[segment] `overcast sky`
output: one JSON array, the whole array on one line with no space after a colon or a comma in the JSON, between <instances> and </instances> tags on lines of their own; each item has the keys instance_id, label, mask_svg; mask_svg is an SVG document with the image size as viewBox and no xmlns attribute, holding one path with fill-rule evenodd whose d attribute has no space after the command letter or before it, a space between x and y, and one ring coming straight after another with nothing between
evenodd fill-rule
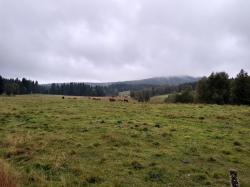
<instances>
[{"instance_id":1,"label":"overcast sky","mask_svg":"<svg viewBox=\"0 0 250 187\"><path fill-rule=\"evenodd\" d=\"M250 73L250 0L41 0L0 0L0 74L5 77L25 77L39 81L40 83L55 82L84 81L108 81L129 80L159 76L187 75L196 76L208 75L213 71L227 71L232 77L242 68Z\"/></svg>"}]
</instances>

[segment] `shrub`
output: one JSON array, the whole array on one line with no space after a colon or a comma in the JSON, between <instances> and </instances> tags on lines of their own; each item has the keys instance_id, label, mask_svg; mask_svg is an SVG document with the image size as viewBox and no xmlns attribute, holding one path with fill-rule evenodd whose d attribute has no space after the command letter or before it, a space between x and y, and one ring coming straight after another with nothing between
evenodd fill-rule
<instances>
[{"instance_id":1,"label":"shrub","mask_svg":"<svg viewBox=\"0 0 250 187\"><path fill-rule=\"evenodd\" d=\"M146 176L146 181L148 180L154 182L163 182L161 183L165 182L166 178L166 176L164 170L160 168L154 168L153 170L149 171L147 177Z\"/></svg>"},{"instance_id":2,"label":"shrub","mask_svg":"<svg viewBox=\"0 0 250 187\"><path fill-rule=\"evenodd\" d=\"M181 93L177 94L175 98L175 102L180 103L192 103L194 101L194 97L193 95L192 88L190 87L188 87L184 89Z\"/></svg>"}]
</instances>

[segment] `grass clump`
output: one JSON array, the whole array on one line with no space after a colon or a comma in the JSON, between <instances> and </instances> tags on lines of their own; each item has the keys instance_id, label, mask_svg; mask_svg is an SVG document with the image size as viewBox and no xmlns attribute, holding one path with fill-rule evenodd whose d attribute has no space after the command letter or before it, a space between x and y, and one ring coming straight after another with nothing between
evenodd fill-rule
<instances>
[{"instance_id":1,"label":"grass clump","mask_svg":"<svg viewBox=\"0 0 250 187\"><path fill-rule=\"evenodd\" d=\"M154 168L148 172L146 178L145 177L146 181L148 181L160 183L165 183L167 179L166 173L164 169L160 168Z\"/></svg>"},{"instance_id":2,"label":"grass clump","mask_svg":"<svg viewBox=\"0 0 250 187\"><path fill-rule=\"evenodd\" d=\"M241 146L242 145L239 141L235 141L232 143L236 146Z\"/></svg>"},{"instance_id":3,"label":"grass clump","mask_svg":"<svg viewBox=\"0 0 250 187\"><path fill-rule=\"evenodd\" d=\"M131 161L131 165L133 169L138 170L145 168L144 167L141 163L137 161L133 161L132 163Z\"/></svg>"}]
</instances>

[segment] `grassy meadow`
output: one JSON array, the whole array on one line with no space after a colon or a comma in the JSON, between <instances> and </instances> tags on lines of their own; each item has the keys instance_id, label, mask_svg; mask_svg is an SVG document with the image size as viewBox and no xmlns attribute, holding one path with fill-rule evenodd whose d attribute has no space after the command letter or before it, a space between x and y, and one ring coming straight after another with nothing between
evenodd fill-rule
<instances>
[{"instance_id":1,"label":"grassy meadow","mask_svg":"<svg viewBox=\"0 0 250 187\"><path fill-rule=\"evenodd\" d=\"M230 185L228 171L235 168L238 172L241 187L250 187L250 107L244 106L230 106L187 104L157 104L129 103L102 101L95 101L84 98L71 99L67 97L63 99L59 96L51 96L33 95L31 96L0 97L0 180L10 186L121 186L134 187L157 186L181 187L208 186L216 186L221 187Z\"/></svg>"},{"instance_id":2,"label":"grassy meadow","mask_svg":"<svg viewBox=\"0 0 250 187\"><path fill-rule=\"evenodd\" d=\"M168 99L170 94L165 94L167 95L163 95L155 96L151 97L149 103L153 104L157 104L168 103L166 101L167 97Z\"/></svg>"}]
</instances>

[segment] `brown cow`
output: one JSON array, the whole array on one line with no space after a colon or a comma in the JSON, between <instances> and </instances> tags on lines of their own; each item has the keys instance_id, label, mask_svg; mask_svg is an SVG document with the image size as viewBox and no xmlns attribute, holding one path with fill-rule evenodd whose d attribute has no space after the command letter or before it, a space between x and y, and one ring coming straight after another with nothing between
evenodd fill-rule
<instances>
[{"instance_id":1,"label":"brown cow","mask_svg":"<svg viewBox=\"0 0 250 187\"><path fill-rule=\"evenodd\" d=\"M128 103L129 102L128 99L123 99L125 100L123 101Z\"/></svg>"},{"instance_id":2,"label":"brown cow","mask_svg":"<svg viewBox=\"0 0 250 187\"><path fill-rule=\"evenodd\" d=\"M111 102L115 102L117 100L113 98L109 98L110 103Z\"/></svg>"}]
</instances>

